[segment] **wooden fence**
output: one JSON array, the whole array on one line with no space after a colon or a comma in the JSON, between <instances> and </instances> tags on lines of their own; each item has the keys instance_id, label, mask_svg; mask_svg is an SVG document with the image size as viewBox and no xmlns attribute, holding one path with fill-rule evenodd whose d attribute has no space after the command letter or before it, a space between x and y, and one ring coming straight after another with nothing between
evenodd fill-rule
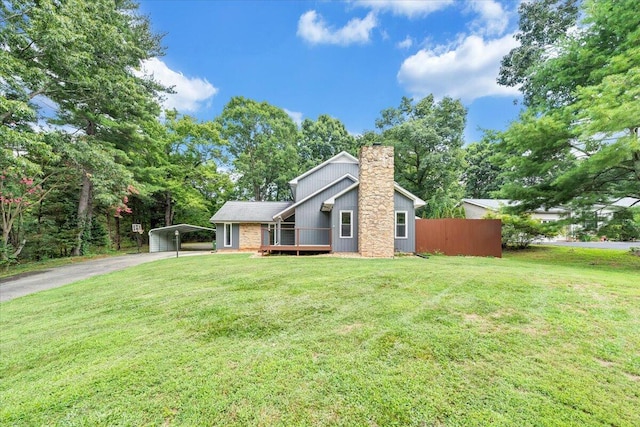
<instances>
[{"instance_id":1,"label":"wooden fence","mask_svg":"<svg viewBox=\"0 0 640 427\"><path fill-rule=\"evenodd\" d=\"M501 257L502 252L501 243L501 221L493 219L418 219L416 223L416 253L441 253L448 255L486 256Z\"/></svg>"}]
</instances>

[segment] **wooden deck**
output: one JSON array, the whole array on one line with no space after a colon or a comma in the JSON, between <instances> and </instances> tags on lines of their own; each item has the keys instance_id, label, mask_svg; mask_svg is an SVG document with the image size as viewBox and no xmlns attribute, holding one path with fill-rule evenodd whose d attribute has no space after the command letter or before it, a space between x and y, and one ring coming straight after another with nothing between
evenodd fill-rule
<instances>
[{"instance_id":1,"label":"wooden deck","mask_svg":"<svg viewBox=\"0 0 640 427\"><path fill-rule=\"evenodd\" d=\"M295 252L299 256L301 252L320 252L329 253L333 251L331 245L266 245L260 247L260 252L265 253L291 253Z\"/></svg>"},{"instance_id":2,"label":"wooden deck","mask_svg":"<svg viewBox=\"0 0 640 427\"><path fill-rule=\"evenodd\" d=\"M288 236L294 238L287 241L294 244L264 244L274 242L275 238L271 233L276 231L272 229L262 228L261 233L261 242L264 242L260 247L260 253L294 253L299 256L301 252L307 252L328 253L332 252L331 235L332 228L294 228L282 229L282 233L288 232L293 234ZM311 236L306 233L313 232Z\"/></svg>"}]
</instances>

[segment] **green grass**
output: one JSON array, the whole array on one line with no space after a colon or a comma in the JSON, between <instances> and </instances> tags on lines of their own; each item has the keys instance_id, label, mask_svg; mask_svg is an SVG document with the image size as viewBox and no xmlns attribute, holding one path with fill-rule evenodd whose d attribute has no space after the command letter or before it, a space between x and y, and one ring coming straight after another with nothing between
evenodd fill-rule
<instances>
[{"instance_id":1,"label":"green grass","mask_svg":"<svg viewBox=\"0 0 640 427\"><path fill-rule=\"evenodd\" d=\"M504 251L503 256L507 258L523 261L549 265L564 266L570 266L582 268L586 271L593 270L611 269L614 271L627 271L632 273L640 271L640 256L634 255L628 250L613 250L607 249L570 247L535 245L526 250L518 251Z\"/></svg>"},{"instance_id":2,"label":"green grass","mask_svg":"<svg viewBox=\"0 0 640 427\"><path fill-rule=\"evenodd\" d=\"M518 425L638 426L640 417L640 266L617 250L612 256L620 261L584 265L582 258L560 262L558 254L536 251L494 259L434 256L427 259L408 257L391 260L347 259L324 257L270 257L255 259L242 254L189 257L160 261L0 304L0 425L342 425L347 426Z\"/></svg>"}]
</instances>

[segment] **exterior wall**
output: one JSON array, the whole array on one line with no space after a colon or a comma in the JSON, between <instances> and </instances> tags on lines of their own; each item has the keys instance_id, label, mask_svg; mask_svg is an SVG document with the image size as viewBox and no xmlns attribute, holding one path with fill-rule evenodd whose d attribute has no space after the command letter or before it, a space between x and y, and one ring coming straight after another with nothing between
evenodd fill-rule
<instances>
[{"instance_id":1,"label":"exterior wall","mask_svg":"<svg viewBox=\"0 0 640 427\"><path fill-rule=\"evenodd\" d=\"M232 223L232 247L224 247L224 223L216 223L216 250L220 251L227 250L238 250L239 248L240 233L239 232L239 223Z\"/></svg>"},{"instance_id":2,"label":"exterior wall","mask_svg":"<svg viewBox=\"0 0 640 427\"><path fill-rule=\"evenodd\" d=\"M358 174L358 165L351 163L329 163L320 169L303 178L298 182L295 194L295 200L298 201L303 199L314 192L348 173L357 178Z\"/></svg>"},{"instance_id":3,"label":"exterior wall","mask_svg":"<svg viewBox=\"0 0 640 427\"><path fill-rule=\"evenodd\" d=\"M258 223L243 223L239 225L239 233L238 250L254 251L258 251L260 249L261 237L261 230L262 226Z\"/></svg>"},{"instance_id":4,"label":"exterior wall","mask_svg":"<svg viewBox=\"0 0 640 427\"><path fill-rule=\"evenodd\" d=\"M176 251L176 241L175 236L173 231L169 232L154 231L150 236L149 241L149 252L151 253L155 252L172 251Z\"/></svg>"},{"instance_id":5,"label":"exterior wall","mask_svg":"<svg viewBox=\"0 0 640 427\"><path fill-rule=\"evenodd\" d=\"M365 146L361 148L359 161L360 165L358 199L358 221L359 225L358 246L359 253L365 257L385 257L392 258L394 254L394 227L395 223L394 208L394 156L393 147L379 146Z\"/></svg>"},{"instance_id":6,"label":"exterior wall","mask_svg":"<svg viewBox=\"0 0 640 427\"><path fill-rule=\"evenodd\" d=\"M415 252L415 211L413 201L405 196L395 191L394 198L395 211L403 211L407 212L407 238L402 239L394 238L395 246L395 251L400 252L411 253ZM395 213L394 215L394 237L395 235Z\"/></svg>"},{"instance_id":7,"label":"exterior wall","mask_svg":"<svg viewBox=\"0 0 640 427\"><path fill-rule=\"evenodd\" d=\"M333 186L318 194L296 208L295 219L295 227L303 229L330 229L332 225L330 212L322 212L320 209L324 201L353 184L352 180L345 178L337 183ZM300 244L329 244L329 231L325 230L300 230Z\"/></svg>"},{"instance_id":8,"label":"exterior wall","mask_svg":"<svg viewBox=\"0 0 640 427\"><path fill-rule=\"evenodd\" d=\"M337 199L331 212L332 236L332 248L333 252L358 252L358 189L356 188ZM352 220L352 224L353 228L352 233L352 238L340 238L340 211L353 211Z\"/></svg>"},{"instance_id":9,"label":"exterior wall","mask_svg":"<svg viewBox=\"0 0 640 427\"><path fill-rule=\"evenodd\" d=\"M466 219L481 219L487 214L488 210L484 208L464 202L463 205L464 210Z\"/></svg>"}]
</instances>

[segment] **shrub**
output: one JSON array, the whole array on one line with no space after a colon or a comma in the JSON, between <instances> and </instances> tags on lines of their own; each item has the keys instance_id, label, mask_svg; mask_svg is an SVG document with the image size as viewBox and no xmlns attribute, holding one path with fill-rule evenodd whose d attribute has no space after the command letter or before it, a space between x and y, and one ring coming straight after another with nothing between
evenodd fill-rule
<instances>
[{"instance_id":1,"label":"shrub","mask_svg":"<svg viewBox=\"0 0 640 427\"><path fill-rule=\"evenodd\" d=\"M502 248L524 249L528 247L533 241L554 236L558 234L558 225L552 223L544 224L539 220L531 218L530 214L513 215L502 213L489 213L484 217L488 219L500 219L502 222Z\"/></svg>"},{"instance_id":2,"label":"shrub","mask_svg":"<svg viewBox=\"0 0 640 427\"><path fill-rule=\"evenodd\" d=\"M609 240L626 241L632 241L640 238L640 224L634 221L633 211L626 209L614 213L613 218L605 225L598 230L598 236L606 236Z\"/></svg>"}]
</instances>

